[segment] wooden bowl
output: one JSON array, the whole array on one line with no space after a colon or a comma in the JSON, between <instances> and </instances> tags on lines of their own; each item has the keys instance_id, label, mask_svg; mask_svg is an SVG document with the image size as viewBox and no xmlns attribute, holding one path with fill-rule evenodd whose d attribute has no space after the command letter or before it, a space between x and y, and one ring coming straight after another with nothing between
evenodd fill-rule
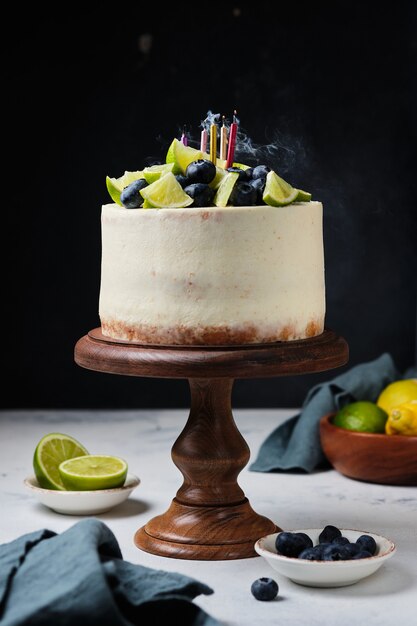
<instances>
[{"instance_id":1,"label":"wooden bowl","mask_svg":"<svg viewBox=\"0 0 417 626\"><path fill-rule=\"evenodd\" d=\"M335 413L331 413L322 417L320 421L320 440L325 455L334 468L341 473L351 478L369 482L397 485L410 485L417 486L417 436L408 436L365 433L352 431L335 426L331 423Z\"/></svg>"}]
</instances>

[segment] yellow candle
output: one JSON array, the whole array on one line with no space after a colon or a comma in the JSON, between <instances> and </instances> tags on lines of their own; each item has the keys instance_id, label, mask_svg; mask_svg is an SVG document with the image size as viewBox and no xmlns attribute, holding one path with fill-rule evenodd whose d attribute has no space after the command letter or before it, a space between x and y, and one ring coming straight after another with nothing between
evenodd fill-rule
<instances>
[{"instance_id":1,"label":"yellow candle","mask_svg":"<svg viewBox=\"0 0 417 626\"><path fill-rule=\"evenodd\" d=\"M210 127L210 159L213 164L216 165L217 157L217 125L213 123Z\"/></svg>"}]
</instances>

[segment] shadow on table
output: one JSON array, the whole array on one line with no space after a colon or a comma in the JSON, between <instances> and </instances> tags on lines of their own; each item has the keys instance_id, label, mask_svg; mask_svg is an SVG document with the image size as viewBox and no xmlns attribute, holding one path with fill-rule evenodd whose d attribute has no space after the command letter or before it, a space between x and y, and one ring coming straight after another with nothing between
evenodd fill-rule
<instances>
[{"instance_id":1,"label":"shadow on table","mask_svg":"<svg viewBox=\"0 0 417 626\"><path fill-rule=\"evenodd\" d=\"M95 515L101 519L119 519L127 517L131 517L139 515L146 512L151 508L149 504L145 501L139 500L133 498L129 498L124 502L110 511Z\"/></svg>"}]
</instances>

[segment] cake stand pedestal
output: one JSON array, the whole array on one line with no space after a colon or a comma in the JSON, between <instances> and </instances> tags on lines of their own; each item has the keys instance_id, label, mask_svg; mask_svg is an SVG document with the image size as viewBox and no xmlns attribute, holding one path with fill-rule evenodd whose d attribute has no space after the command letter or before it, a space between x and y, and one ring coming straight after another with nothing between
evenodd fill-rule
<instances>
[{"instance_id":1,"label":"cake stand pedestal","mask_svg":"<svg viewBox=\"0 0 417 626\"><path fill-rule=\"evenodd\" d=\"M249 461L250 453L249 448L234 422L231 406L231 396L234 378L260 378L310 373L328 370L345 364L349 358L346 340L327 329L320 336L305 340L254 345L221 347L181 346L148 346L110 339L102 335L100 328L96 328L78 341L75 348L75 360L78 365L91 370L133 376L188 379L191 391L191 406L188 421L172 448L172 459L183 475L184 481L166 512L152 519L135 533L135 545L152 554L177 558L209 560L234 559L256 556L254 544L261 536L281 530L272 521L254 511L237 481L238 474Z\"/></svg>"}]
</instances>

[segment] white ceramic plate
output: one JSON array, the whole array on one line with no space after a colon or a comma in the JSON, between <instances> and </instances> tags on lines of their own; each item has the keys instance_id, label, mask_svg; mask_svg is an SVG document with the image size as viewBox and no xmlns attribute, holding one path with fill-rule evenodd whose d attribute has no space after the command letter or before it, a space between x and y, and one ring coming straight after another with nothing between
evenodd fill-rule
<instances>
[{"instance_id":1,"label":"white ceramic plate","mask_svg":"<svg viewBox=\"0 0 417 626\"><path fill-rule=\"evenodd\" d=\"M377 550L374 556L362 559L339 561L310 561L302 559L286 557L277 553L275 546L275 540L279 533L274 533L261 538L255 543L255 549L258 554L265 558L272 568L296 583L314 587L339 587L353 584L375 572L388 559L393 556L396 550L395 544L390 540L382 536L366 531L340 529L343 536L347 537L351 542L355 542L358 537L364 534L369 535L375 539L377 546ZM293 530L288 532L303 532L310 536L315 546L318 542L318 538L323 528L319 529L307 529Z\"/></svg>"},{"instance_id":2,"label":"white ceramic plate","mask_svg":"<svg viewBox=\"0 0 417 626\"><path fill-rule=\"evenodd\" d=\"M24 481L26 488L43 504L56 512L71 515L93 515L105 512L120 504L128 498L130 494L140 483L140 478L128 472L124 486L112 489L88 491L65 491L44 489L40 487L35 476L29 476Z\"/></svg>"}]
</instances>

